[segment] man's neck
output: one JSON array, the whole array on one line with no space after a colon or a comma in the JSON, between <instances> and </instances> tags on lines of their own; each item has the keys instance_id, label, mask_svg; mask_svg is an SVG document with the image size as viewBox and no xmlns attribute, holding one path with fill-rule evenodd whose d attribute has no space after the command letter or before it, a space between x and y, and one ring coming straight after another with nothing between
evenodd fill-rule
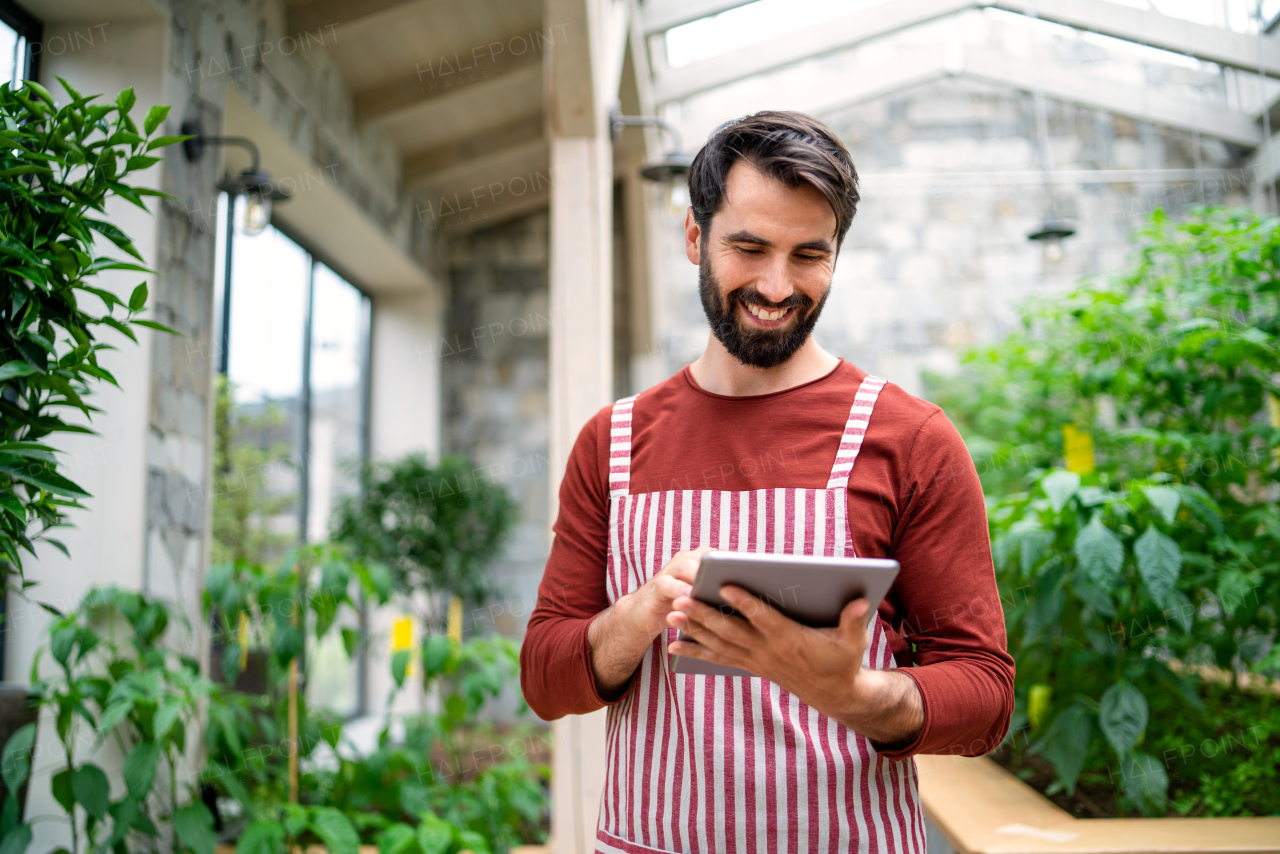
<instances>
[{"instance_id":1,"label":"man's neck","mask_svg":"<svg viewBox=\"0 0 1280 854\"><path fill-rule=\"evenodd\" d=\"M782 391L820 378L833 370L838 363L838 358L827 352L810 337L787 361L773 368L757 368L744 365L732 356L712 334L706 350L690 367L693 378L702 389L717 394L736 397L761 395Z\"/></svg>"}]
</instances>

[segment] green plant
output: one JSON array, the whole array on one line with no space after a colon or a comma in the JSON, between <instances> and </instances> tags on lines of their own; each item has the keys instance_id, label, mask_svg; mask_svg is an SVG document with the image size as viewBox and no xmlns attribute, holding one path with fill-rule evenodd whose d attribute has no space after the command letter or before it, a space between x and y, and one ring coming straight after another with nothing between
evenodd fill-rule
<instances>
[{"instance_id":1,"label":"green plant","mask_svg":"<svg viewBox=\"0 0 1280 854\"><path fill-rule=\"evenodd\" d=\"M442 712L405 719L403 740L392 740L389 720L381 735L378 749L368 756L343 756L333 774L319 774L316 785L330 801L345 804L365 837L375 839L382 854L453 854L466 850L477 852L502 851L537 838L546 809L545 781L549 770L516 755L476 768L475 753L494 760L495 733L478 733L474 723L482 708L518 680L519 646L506 638L479 638L461 644L443 635L428 636L422 647L420 661L427 690L436 689ZM466 750L468 736L480 734L485 747ZM397 686L404 685L404 667L395 668ZM511 751L499 746L499 756Z\"/></svg>"},{"instance_id":2,"label":"green plant","mask_svg":"<svg viewBox=\"0 0 1280 854\"><path fill-rule=\"evenodd\" d=\"M197 854L212 854L215 841L212 815L199 799L183 803L178 786L190 729L196 724L200 703L212 693L214 685L201 675L198 661L167 649L161 642L178 613L163 604L137 593L111 587L92 589L74 612L58 616L50 626L47 651L57 666L56 675L41 679L38 666L46 647L38 650L30 678L40 704L53 718L66 765L51 777L53 797L65 812L71 838L70 853L106 851L191 851ZM9 739L14 749L6 747L4 773L10 792L0 823L4 854L21 854L33 839L30 823L19 825L15 789L30 772L22 749L34 736L34 724L29 724ZM123 756L123 791L113 800L107 772L94 759L107 741ZM171 825L175 839L167 841L161 827Z\"/></svg>"},{"instance_id":3,"label":"green plant","mask_svg":"<svg viewBox=\"0 0 1280 854\"><path fill-rule=\"evenodd\" d=\"M128 235L104 218L108 200L118 196L146 210L143 196L165 194L126 183L127 177L160 161L150 153L185 137L155 135L169 112L166 106L151 107L140 130L129 114L136 100L132 89L125 89L112 104L96 104L60 79L71 101L59 107L50 93L35 82L0 86L0 321L0 585L13 573L21 577L23 551L32 555L39 540L66 551L48 532L65 524L66 512L88 494L64 475L54 448L42 441L56 432L93 433L88 427L63 419L63 410L78 409L87 419L97 409L86 401L97 382L118 383L99 361L99 353L113 348L96 337L104 326L136 341L132 327L143 326L171 332L160 324L138 318L148 301L146 283L136 286L127 299L92 283L96 275L109 269L149 273ZM117 260L97 253L96 240L103 238L138 262Z\"/></svg>"},{"instance_id":4,"label":"green plant","mask_svg":"<svg viewBox=\"0 0 1280 854\"><path fill-rule=\"evenodd\" d=\"M1182 733L1214 730L1201 673L1280 673L1280 645L1276 644L1280 597L1280 406L1280 221L1240 210L1198 209L1177 223L1158 213L1136 236L1137 247L1124 273L1028 308L1020 331L967 357L965 376L935 385L938 399L965 431L989 494L993 549L1017 671L1017 724L1029 728L1030 750L1049 759L1058 774L1054 788L1072 791L1080 779L1101 780L1117 791L1119 808L1160 815L1168 809L1169 761L1149 748L1167 742L1172 725ZM1239 780L1241 803L1280 805L1259 777Z\"/></svg>"},{"instance_id":5,"label":"green plant","mask_svg":"<svg viewBox=\"0 0 1280 854\"><path fill-rule=\"evenodd\" d=\"M468 604L483 604L497 591L485 567L499 555L516 520L519 506L503 487L485 478L485 471L461 456L446 456L433 466L424 455L411 455L393 463L371 466L363 472L361 494L344 500L336 516L333 538L349 545L360 559L378 561L392 569L395 589L407 597L416 592L444 593L459 597ZM440 620L424 616L424 626L441 630Z\"/></svg>"}]
</instances>

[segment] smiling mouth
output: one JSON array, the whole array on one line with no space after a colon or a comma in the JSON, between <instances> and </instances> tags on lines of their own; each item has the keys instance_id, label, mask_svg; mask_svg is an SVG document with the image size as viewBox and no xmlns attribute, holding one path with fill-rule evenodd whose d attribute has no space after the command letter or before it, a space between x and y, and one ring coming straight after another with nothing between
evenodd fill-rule
<instances>
[{"instance_id":1,"label":"smiling mouth","mask_svg":"<svg viewBox=\"0 0 1280 854\"><path fill-rule=\"evenodd\" d=\"M755 318L762 323L769 325L777 325L787 318L794 311L795 306L791 306L783 308L772 309L744 302L742 304L747 311Z\"/></svg>"}]
</instances>

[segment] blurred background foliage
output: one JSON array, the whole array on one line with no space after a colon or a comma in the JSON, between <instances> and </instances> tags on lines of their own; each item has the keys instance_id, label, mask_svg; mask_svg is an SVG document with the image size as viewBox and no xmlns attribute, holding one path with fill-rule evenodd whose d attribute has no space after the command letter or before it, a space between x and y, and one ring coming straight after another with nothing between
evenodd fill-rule
<instances>
[{"instance_id":1,"label":"blurred background foliage","mask_svg":"<svg viewBox=\"0 0 1280 854\"><path fill-rule=\"evenodd\" d=\"M1197 208L1177 222L1158 211L1134 236L1134 250L1124 271L1025 306L1019 327L997 344L969 352L959 377L930 377L930 395L957 423L970 446L988 498L993 551L1017 673L1017 713L999 758L1080 815L1146 814L1223 815L1280 814L1280 707L1273 679L1280 673L1280 645L1275 644L1280 600L1280 311L1280 221L1244 210Z\"/></svg>"}]
</instances>

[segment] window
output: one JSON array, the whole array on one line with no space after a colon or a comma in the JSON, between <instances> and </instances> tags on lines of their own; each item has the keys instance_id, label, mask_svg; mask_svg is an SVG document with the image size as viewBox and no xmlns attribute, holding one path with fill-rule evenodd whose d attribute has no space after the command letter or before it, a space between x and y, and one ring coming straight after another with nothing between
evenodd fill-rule
<instances>
[{"instance_id":1,"label":"window","mask_svg":"<svg viewBox=\"0 0 1280 854\"><path fill-rule=\"evenodd\" d=\"M0 78L0 82L15 84L22 79L34 79L36 75L35 60L36 53L31 49L32 43L38 43L41 36L42 25L26 12L7 0L0 0Z\"/></svg>"},{"instance_id":2,"label":"window","mask_svg":"<svg viewBox=\"0 0 1280 854\"><path fill-rule=\"evenodd\" d=\"M323 542L339 500L358 489L359 467L367 456L367 354L371 309L369 299L355 286L274 225L251 237L236 229L231 235L231 285L224 293L228 206L225 194L219 200L219 227L215 263L217 340L226 343L216 359L230 386L230 423L237 425L231 441L240 444L249 471L231 480L257 491L255 530L249 536L239 532L214 546L217 556L271 561L297 542ZM313 702L343 714L361 712L358 687L362 662L349 662L338 634L309 652L307 695ZM254 554L231 554L227 543L254 543ZM239 199L231 222L239 224L243 201ZM217 496L215 500L215 541L219 537Z\"/></svg>"}]
</instances>

